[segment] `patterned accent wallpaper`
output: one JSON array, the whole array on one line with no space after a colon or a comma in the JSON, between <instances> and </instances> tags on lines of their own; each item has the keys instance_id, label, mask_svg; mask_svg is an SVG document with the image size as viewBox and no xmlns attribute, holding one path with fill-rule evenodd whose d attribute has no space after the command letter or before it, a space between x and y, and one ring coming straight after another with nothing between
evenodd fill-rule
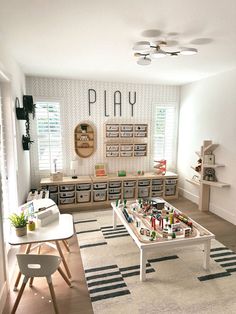
<instances>
[{"instance_id":1,"label":"patterned accent wallpaper","mask_svg":"<svg viewBox=\"0 0 236 314\"><path fill-rule=\"evenodd\" d=\"M79 158L79 166L78 175L94 175L94 164L106 162L109 173L122 169L131 172L137 172L138 170L151 171L153 167L152 142L153 116L153 109L155 104L162 104L179 103L179 96L180 88L177 86L153 85L115 82L108 82L90 81L70 79L50 78L36 77L28 76L26 79L26 86L27 94L33 95L34 101L41 100L58 100L61 105L61 110L63 134L64 163L63 170L64 175L71 175L70 162L75 155L74 146L74 130L78 123L85 121L92 123L95 127L97 139L95 152L91 157L85 158ZM105 123L144 123L148 124L148 152L147 157L125 158L105 158L105 135L104 137ZM35 148L31 150L31 167L32 187L37 187L40 180L40 176L35 167L36 161ZM121 99L122 117L119 116L120 112L118 104L116 107L116 117L114 117L114 94L117 90L121 92ZM91 104L91 114L89 117L88 90L93 88L96 92L96 102ZM133 118L131 115L131 106L129 103L129 92L131 92L131 103L134 99L134 92L136 92L136 102L133 107ZM95 101L94 92L91 92L91 102ZM116 103L120 102L119 95L116 94ZM106 91L106 102L104 99L104 91ZM105 116L105 101L106 103L106 114L108 117ZM49 173L45 173L44 177L48 177Z\"/></svg>"}]
</instances>

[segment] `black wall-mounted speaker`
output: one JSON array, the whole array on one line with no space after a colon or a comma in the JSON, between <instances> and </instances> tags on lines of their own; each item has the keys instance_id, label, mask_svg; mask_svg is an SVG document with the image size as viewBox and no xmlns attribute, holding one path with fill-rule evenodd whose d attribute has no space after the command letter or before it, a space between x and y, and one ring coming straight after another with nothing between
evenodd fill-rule
<instances>
[{"instance_id":1,"label":"black wall-mounted speaker","mask_svg":"<svg viewBox=\"0 0 236 314\"><path fill-rule=\"evenodd\" d=\"M33 101L33 97L30 95L23 95L23 106L26 111L26 112L31 113L33 112L34 106Z\"/></svg>"}]
</instances>

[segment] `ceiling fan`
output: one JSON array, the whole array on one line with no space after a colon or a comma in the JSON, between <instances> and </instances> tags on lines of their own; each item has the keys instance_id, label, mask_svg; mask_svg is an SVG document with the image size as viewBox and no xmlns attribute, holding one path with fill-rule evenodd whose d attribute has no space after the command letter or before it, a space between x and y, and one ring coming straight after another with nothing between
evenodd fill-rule
<instances>
[{"instance_id":1,"label":"ceiling fan","mask_svg":"<svg viewBox=\"0 0 236 314\"><path fill-rule=\"evenodd\" d=\"M142 65L149 65L153 59L163 58L164 57L168 56L172 57L176 57L180 55L193 55L197 53L199 51L195 48L189 48L185 47L170 49L170 46L173 46L174 41L173 40L172 45L166 41L162 40L155 42L144 41L140 41L135 43L133 49L135 51L134 56L138 58L137 60L137 64Z\"/></svg>"}]
</instances>

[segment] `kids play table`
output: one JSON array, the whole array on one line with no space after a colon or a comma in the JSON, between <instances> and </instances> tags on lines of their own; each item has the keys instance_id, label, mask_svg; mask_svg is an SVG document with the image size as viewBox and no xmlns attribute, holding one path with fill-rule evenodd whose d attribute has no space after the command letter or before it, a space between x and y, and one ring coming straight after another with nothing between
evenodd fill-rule
<instances>
[{"instance_id":1,"label":"kids play table","mask_svg":"<svg viewBox=\"0 0 236 314\"><path fill-rule=\"evenodd\" d=\"M139 207L138 202L134 200L126 203L126 205L114 202L111 203L113 210L113 228L116 229L117 223L117 216L128 232L140 250L140 281L146 281L146 266L147 256L149 252L154 251L158 252L158 248L163 247L173 248L180 247L203 244L204 251L203 256L203 266L206 271L209 267L211 240L215 238L215 235L190 218L185 215L179 210L163 200L160 200L165 204L164 209L170 209L170 212L180 217L184 217L183 220L188 221L188 225L183 221L181 221L181 231L179 236L177 231L174 239L169 233L167 238L163 237L161 228L157 227L156 230L157 237L152 240L150 236L143 235L140 233L140 229L147 230L151 234L153 229L151 225L151 220L149 215L145 215ZM124 207L125 207L129 217L127 221L127 215L124 214ZM132 222L127 222L131 218ZM185 230L188 231L185 235ZM136 207L136 210L132 209ZM191 228L188 228L190 224Z\"/></svg>"}]
</instances>

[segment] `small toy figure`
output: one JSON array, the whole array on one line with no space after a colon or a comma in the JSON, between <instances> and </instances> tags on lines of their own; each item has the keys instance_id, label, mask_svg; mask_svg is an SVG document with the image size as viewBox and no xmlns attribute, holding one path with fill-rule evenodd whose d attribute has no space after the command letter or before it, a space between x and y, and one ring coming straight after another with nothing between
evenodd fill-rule
<instances>
[{"instance_id":1,"label":"small toy figure","mask_svg":"<svg viewBox=\"0 0 236 314\"><path fill-rule=\"evenodd\" d=\"M156 231L156 218L153 214L151 217L151 225L154 231L155 229Z\"/></svg>"},{"instance_id":2,"label":"small toy figure","mask_svg":"<svg viewBox=\"0 0 236 314\"><path fill-rule=\"evenodd\" d=\"M143 235L144 235L144 228L141 228L140 230L140 234Z\"/></svg>"},{"instance_id":3,"label":"small toy figure","mask_svg":"<svg viewBox=\"0 0 236 314\"><path fill-rule=\"evenodd\" d=\"M168 240L168 229L166 228L164 228L162 233L163 237L163 238L167 238Z\"/></svg>"}]
</instances>

